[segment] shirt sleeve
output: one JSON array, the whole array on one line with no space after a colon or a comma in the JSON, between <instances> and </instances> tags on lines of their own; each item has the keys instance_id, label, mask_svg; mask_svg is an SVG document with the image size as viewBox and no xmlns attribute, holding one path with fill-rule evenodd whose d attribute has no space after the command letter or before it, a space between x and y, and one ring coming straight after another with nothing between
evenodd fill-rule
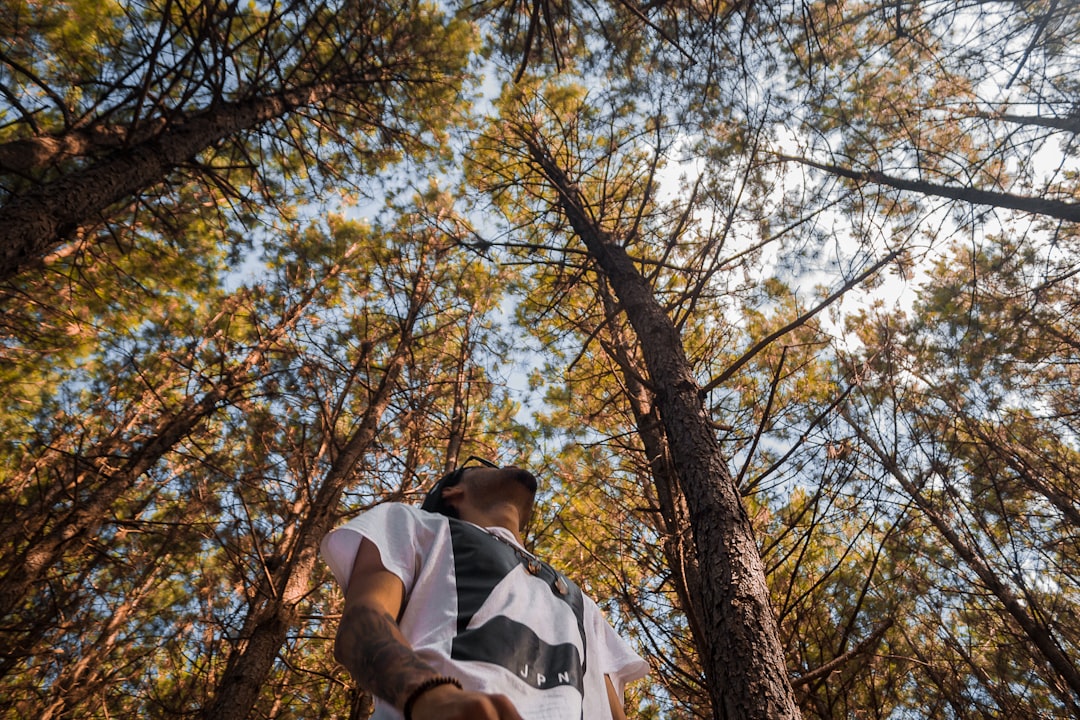
<instances>
[{"instance_id":1,"label":"shirt sleeve","mask_svg":"<svg viewBox=\"0 0 1080 720\"><path fill-rule=\"evenodd\" d=\"M614 629L607 621L599 607L590 599L586 598L587 605L591 607L591 612L587 612L592 631L592 642L597 643L599 665L603 673L609 676L616 691L621 698L628 683L647 676L649 671L648 663L637 654L633 649Z\"/></svg>"},{"instance_id":2,"label":"shirt sleeve","mask_svg":"<svg viewBox=\"0 0 1080 720\"><path fill-rule=\"evenodd\" d=\"M321 542L321 554L343 591L347 591L348 585L356 555L362 540L370 540L378 549L383 567L398 577L403 583L407 593L413 588L417 573L422 565L422 552L433 536L432 519L438 517L406 505L395 503L388 503L374 508L338 527L326 535Z\"/></svg>"}]
</instances>

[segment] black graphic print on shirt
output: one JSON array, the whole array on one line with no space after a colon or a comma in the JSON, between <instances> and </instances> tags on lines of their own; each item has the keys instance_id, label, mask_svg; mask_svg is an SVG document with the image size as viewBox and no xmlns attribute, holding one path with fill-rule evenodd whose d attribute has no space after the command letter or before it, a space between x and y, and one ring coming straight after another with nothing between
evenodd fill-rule
<instances>
[{"instance_id":1,"label":"black graphic print on shirt","mask_svg":"<svg viewBox=\"0 0 1080 720\"><path fill-rule=\"evenodd\" d=\"M449 519L455 564L458 601L458 629L452 645L451 657L457 660L489 662L505 668L538 689L546 689L559 686L573 686L583 695L584 656L573 643L548 644L523 622L529 619L495 616L479 627L469 629L469 624L484 605L498 584L512 571L525 562L513 548L473 525ZM576 620L583 648L585 644L583 599L579 588L563 576L568 591L564 596L552 593L552 597L566 603ZM543 564L540 575L550 586L555 582L555 570Z\"/></svg>"}]
</instances>

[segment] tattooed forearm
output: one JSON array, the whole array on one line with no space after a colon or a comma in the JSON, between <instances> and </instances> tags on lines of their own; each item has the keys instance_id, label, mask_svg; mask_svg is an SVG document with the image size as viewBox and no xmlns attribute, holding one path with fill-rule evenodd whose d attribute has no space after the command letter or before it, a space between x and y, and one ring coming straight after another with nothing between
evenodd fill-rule
<instances>
[{"instance_id":1,"label":"tattooed forearm","mask_svg":"<svg viewBox=\"0 0 1080 720\"><path fill-rule=\"evenodd\" d=\"M335 656L350 672L359 685L399 708L411 690L428 678L435 676L437 672L414 652L401 634L395 621L388 613L363 606L354 606L347 611L341 620L335 644Z\"/></svg>"}]
</instances>

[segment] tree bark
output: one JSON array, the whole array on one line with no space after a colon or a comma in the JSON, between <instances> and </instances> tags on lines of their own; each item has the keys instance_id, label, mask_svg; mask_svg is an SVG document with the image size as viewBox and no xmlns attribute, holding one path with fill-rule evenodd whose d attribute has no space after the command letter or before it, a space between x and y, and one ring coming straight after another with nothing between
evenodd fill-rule
<instances>
[{"instance_id":1,"label":"tree bark","mask_svg":"<svg viewBox=\"0 0 1080 720\"><path fill-rule=\"evenodd\" d=\"M792 161L852 180L891 187L901 190L962 201L968 203L1015 210L1033 214L1042 215L1069 222L1080 222L1080 204L1044 198L1032 197L966 187L954 187L918 180L899 178L875 171L860 171L845 167L813 161L806 158L782 155L781 160Z\"/></svg>"},{"instance_id":2,"label":"tree bark","mask_svg":"<svg viewBox=\"0 0 1080 720\"><path fill-rule=\"evenodd\" d=\"M289 90L236 103L221 103L187 120L174 122L152 137L127 148L115 151L89 167L14 197L0 211L0 281L9 279L30 263L48 253L82 225L107 215L109 208L162 181L169 171L216 143L236 133L255 128L300 107L320 102L339 89L340 82L330 82Z\"/></svg>"},{"instance_id":3,"label":"tree bark","mask_svg":"<svg viewBox=\"0 0 1080 720\"><path fill-rule=\"evenodd\" d=\"M702 579L700 604L704 631L705 669L715 716L726 719L776 720L801 717L787 672L776 620L770 605L764 570L751 526L709 419L677 329L624 248L590 218L581 192L534 137L520 133L531 158L557 192L562 211L610 283L639 340L671 451L675 471L684 486Z\"/></svg>"},{"instance_id":4,"label":"tree bark","mask_svg":"<svg viewBox=\"0 0 1080 720\"><path fill-rule=\"evenodd\" d=\"M607 320L612 325L613 345L612 351L618 364L622 370L626 394L649 465L663 523L661 530L665 535L664 554L674 578L676 590L689 624L697 652L703 656L700 600L702 596L700 568L692 542L688 507L681 483L675 471L669 446L653 395L643 382L628 350L632 344L621 328L615 325L614 319L618 312L617 306L606 287L600 290Z\"/></svg>"},{"instance_id":5,"label":"tree bark","mask_svg":"<svg viewBox=\"0 0 1080 720\"><path fill-rule=\"evenodd\" d=\"M90 156L130 146L149 139L167 125L166 118L160 118L155 121L141 125L134 138L126 126L94 125L60 134L45 135L0 143L0 172L19 173L39 173L56 164L72 158Z\"/></svg>"}]
</instances>

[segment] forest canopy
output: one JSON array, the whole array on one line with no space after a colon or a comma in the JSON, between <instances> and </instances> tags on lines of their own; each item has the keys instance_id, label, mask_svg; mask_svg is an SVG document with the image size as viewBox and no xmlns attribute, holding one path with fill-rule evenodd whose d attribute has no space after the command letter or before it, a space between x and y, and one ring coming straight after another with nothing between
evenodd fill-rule
<instances>
[{"instance_id":1,"label":"forest canopy","mask_svg":"<svg viewBox=\"0 0 1080 720\"><path fill-rule=\"evenodd\" d=\"M228 0L0 0L0 718L367 718L372 701L332 659L342 598L317 550L330 528L382 502L416 502L437 477L472 454L532 468L543 485L527 544L583 586L653 668L626 696L628 718L1080 717L1080 284L1080 4L1058 0L1014 2L758 2L487 0L483 2Z\"/></svg>"}]
</instances>

